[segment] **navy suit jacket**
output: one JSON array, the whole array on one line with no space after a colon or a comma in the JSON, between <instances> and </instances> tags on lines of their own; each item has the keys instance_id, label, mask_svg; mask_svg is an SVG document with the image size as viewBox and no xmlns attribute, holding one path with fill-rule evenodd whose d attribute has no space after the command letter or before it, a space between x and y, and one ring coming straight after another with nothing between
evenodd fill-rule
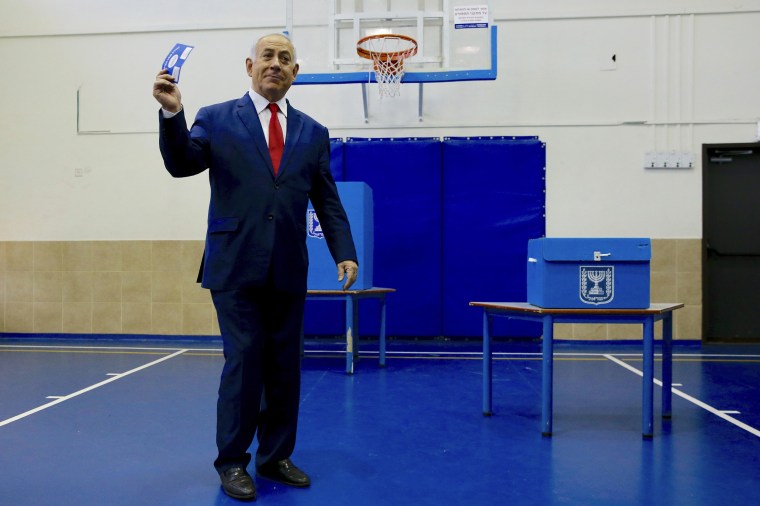
<instances>
[{"instance_id":1,"label":"navy suit jacket","mask_svg":"<svg viewBox=\"0 0 760 506\"><path fill-rule=\"evenodd\" d=\"M308 264L306 241L306 221L307 205L310 198L321 223L329 249L336 263L357 258L349 224L330 170L329 132L326 128L288 103L286 142L277 178L274 172L263 130L252 101L247 93L243 98L201 108L189 132L183 111L168 120L160 113L160 147L166 168L173 177L187 177L209 170L210 200L205 248L199 279L205 289L226 290L262 285L271 279L276 289L296 293L305 292Z\"/></svg>"}]
</instances>

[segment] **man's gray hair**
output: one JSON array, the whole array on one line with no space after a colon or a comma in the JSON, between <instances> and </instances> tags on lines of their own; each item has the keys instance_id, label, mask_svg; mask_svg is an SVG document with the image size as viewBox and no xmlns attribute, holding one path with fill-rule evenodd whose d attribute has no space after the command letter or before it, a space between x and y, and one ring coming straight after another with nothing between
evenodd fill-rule
<instances>
[{"instance_id":1,"label":"man's gray hair","mask_svg":"<svg viewBox=\"0 0 760 506\"><path fill-rule=\"evenodd\" d=\"M293 49L293 61L296 61L296 49L289 36L284 33L269 33L271 34L264 35L257 39L251 47L250 50L250 56L251 60L256 61L256 49L258 45L261 40L267 37L274 36L279 36L284 38L289 41L291 46Z\"/></svg>"}]
</instances>

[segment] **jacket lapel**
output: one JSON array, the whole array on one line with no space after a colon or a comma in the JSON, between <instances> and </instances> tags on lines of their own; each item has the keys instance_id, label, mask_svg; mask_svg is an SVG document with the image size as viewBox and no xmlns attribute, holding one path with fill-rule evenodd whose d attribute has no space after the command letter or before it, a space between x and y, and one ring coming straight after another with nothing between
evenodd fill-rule
<instances>
[{"instance_id":1,"label":"jacket lapel","mask_svg":"<svg viewBox=\"0 0 760 506\"><path fill-rule=\"evenodd\" d=\"M303 118L299 112L292 107L288 100L287 132L283 154L278 173L278 177L286 170L289 161L294 150L294 146L296 146L303 127Z\"/></svg>"},{"instance_id":2,"label":"jacket lapel","mask_svg":"<svg viewBox=\"0 0 760 506\"><path fill-rule=\"evenodd\" d=\"M242 122L252 138L261 158L266 162L271 174L274 173L272 164L265 136L257 113L252 101L246 93L236 104L236 113Z\"/></svg>"}]
</instances>

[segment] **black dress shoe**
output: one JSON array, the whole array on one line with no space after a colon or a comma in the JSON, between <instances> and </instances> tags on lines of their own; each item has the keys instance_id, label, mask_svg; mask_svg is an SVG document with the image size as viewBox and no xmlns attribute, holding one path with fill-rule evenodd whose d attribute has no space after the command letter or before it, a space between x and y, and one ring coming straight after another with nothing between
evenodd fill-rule
<instances>
[{"instance_id":1,"label":"black dress shoe","mask_svg":"<svg viewBox=\"0 0 760 506\"><path fill-rule=\"evenodd\" d=\"M244 467L233 467L220 473L220 476L224 492L231 497L243 500L256 500L256 491L255 486L251 477Z\"/></svg>"},{"instance_id":2,"label":"black dress shoe","mask_svg":"<svg viewBox=\"0 0 760 506\"><path fill-rule=\"evenodd\" d=\"M257 475L266 479L290 486L297 487L306 487L310 486L310 479L307 474L294 465L290 459L285 459L270 465L264 466L257 468Z\"/></svg>"}]
</instances>

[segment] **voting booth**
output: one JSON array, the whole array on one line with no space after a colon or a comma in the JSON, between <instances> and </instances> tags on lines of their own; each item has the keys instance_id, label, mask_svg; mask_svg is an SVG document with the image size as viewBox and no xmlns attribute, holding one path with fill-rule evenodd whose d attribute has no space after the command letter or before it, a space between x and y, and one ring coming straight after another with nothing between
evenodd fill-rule
<instances>
[{"instance_id":1,"label":"voting booth","mask_svg":"<svg viewBox=\"0 0 760 506\"><path fill-rule=\"evenodd\" d=\"M594 308L637 309L649 307L650 281L651 240L647 238L541 238L528 241L527 292L528 303L545 308Z\"/></svg>"},{"instance_id":2,"label":"voting booth","mask_svg":"<svg viewBox=\"0 0 760 506\"><path fill-rule=\"evenodd\" d=\"M351 289L360 290L371 288L373 284L373 203L371 188L365 182L336 182L339 195L348 218L357 252L359 268L358 277ZM310 201L307 211L307 247L309 259L309 267L307 283L307 290L336 290L341 289L342 285L337 279L336 265L330 253L317 215Z\"/></svg>"}]
</instances>

